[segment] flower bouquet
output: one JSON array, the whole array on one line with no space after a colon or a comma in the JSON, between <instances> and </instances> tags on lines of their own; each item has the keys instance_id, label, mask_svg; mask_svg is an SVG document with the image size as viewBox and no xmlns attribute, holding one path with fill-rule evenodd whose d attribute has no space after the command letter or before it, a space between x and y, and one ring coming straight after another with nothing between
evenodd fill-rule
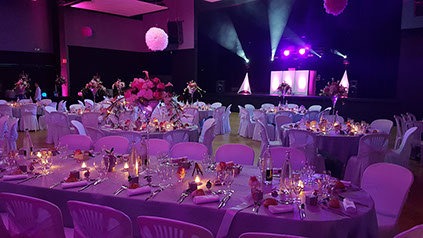
<instances>
[{"instance_id":1,"label":"flower bouquet","mask_svg":"<svg viewBox=\"0 0 423 238\"><path fill-rule=\"evenodd\" d=\"M282 82L277 89L277 91L281 93L283 97L283 99L282 103L284 103L286 94L290 94L292 92L292 88L291 87L288 83L284 82Z\"/></svg>"},{"instance_id":2,"label":"flower bouquet","mask_svg":"<svg viewBox=\"0 0 423 238\"><path fill-rule=\"evenodd\" d=\"M26 91L29 91L30 82L31 80L28 75L23 72L19 75L18 81L13 85L15 85L14 90L16 90L16 94L18 95L18 98L23 98Z\"/></svg>"},{"instance_id":3,"label":"flower bouquet","mask_svg":"<svg viewBox=\"0 0 423 238\"><path fill-rule=\"evenodd\" d=\"M118 79L112 86L112 89L115 89L115 87L118 93L118 95L121 95L122 90L125 86L125 83L120 80L122 79Z\"/></svg>"},{"instance_id":4,"label":"flower bouquet","mask_svg":"<svg viewBox=\"0 0 423 238\"><path fill-rule=\"evenodd\" d=\"M327 84L321 91L321 95L331 97L331 98L333 105L333 110L335 114L335 109L336 103L339 97L347 97L348 92L346 87L343 86L339 84L339 82L332 81L332 82Z\"/></svg>"},{"instance_id":5,"label":"flower bouquet","mask_svg":"<svg viewBox=\"0 0 423 238\"><path fill-rule=\"evenodd\" d=\"M102 92L103 92L104 95L106 91L106 89L102 84L102 82L100 76L96 75L94 75L90 82L86 84L85 88L81 90L81 94L83 95L87 95L88 90L89 91L92 93L94 100L94 102L97 94L97 93Z\"/></svg>"},{"instance_id":6,"label":"flower bouquet","mask_svg":"<svg viewBox=\"0 0 423 238\"><path fill-rule=\"evenodd\" d=\"M184 93L188 91L188 92L191 96L191 103L193 103L193 96L196 91L198 91L198 92L202 98L202 93L203 93L207 92L205 91L199 87L195 81L191 80L191 81L187 83L187 87L184 89Z\"/></svg>"},{"instance_id":7,"label":"flower bouquet","mask_svg":"<svg viewBox=\"0 0 423 238\"><path fill-rule=\"evenodd\" d=\"M64 76L60 75L61 76L56 75L55 84L55 94L57 97L58 93L58 87L62 87L61 86L66 84L66 80Z\"/></svg>"}]
</instances>

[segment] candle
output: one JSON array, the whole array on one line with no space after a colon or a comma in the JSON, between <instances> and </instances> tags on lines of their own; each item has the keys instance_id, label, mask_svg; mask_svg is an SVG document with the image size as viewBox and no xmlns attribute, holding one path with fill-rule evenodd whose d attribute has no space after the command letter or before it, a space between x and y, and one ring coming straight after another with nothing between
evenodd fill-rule
<instances>
[{"instance_id":1,"label":"candle","mask_svg":"<svg viewBox=\"0 0 423 238\"><path fill-rule=\"evenodd\" d=\"M196 175L195 179L195 183L199 184L201 181L200 176L198 175Z\"/></svg>"},{"instance_id":2,"label":"candle","mask_svg":"<svg viewBox=\"0 0 423 238\"><path fill-rule=\"evenodd\" d=\"M135 173L138 177L138 161L136 161L135 166Z\"/></svg>"},{"instance_id":3,"label":"candle","mask_svg":"<svg viewBox=\"0 0 423 238\"><path fill-rule=\"evenodd\" d=\"M37 152L36 156L39 158L43 157L42 156L41 152Z\"/></svg>"},{"instance_id":4,"label":"candle","mask_svg":"<svg viewBox=\"0 0 423 238\"><path fill-rule=\"evenodd\" d=\"M84 161L81 166L81 168L85 170L87 167L86 163Z\"/></svg>"},{"instance_id":5,"label":"candle","mask_svg":"<svg viewBox=\"0 0 423 238\"><path fill-rule=\"evenodd\" d=\"M125 163L124 165L124 169L129 169L129 167L128 163Z\"/></svg>"}]
</instances>

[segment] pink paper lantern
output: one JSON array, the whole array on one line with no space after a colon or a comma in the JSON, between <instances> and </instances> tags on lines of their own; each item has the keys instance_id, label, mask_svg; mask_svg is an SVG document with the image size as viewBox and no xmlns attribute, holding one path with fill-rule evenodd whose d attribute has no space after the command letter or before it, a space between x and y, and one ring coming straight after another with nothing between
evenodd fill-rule
<instances>
[{"instance_id":1,"label":"pink paper lantern","mask_svg":"<svg viewBox=\"0 0 423 238\"><path fill-rule=\"evenodd\" d=\"M342 13L346 7L348 2L348 0L324 0L324 6L326 10L327 13L336 16Z\"/></svg>"},{"instance_id":2,"label":"pink paper lantern","mask_svg":"<svg viewBox=\"0 0 423 238\"><path fill-rule=\"evenodd\" d=\"M168 36L165 31L161 29L156 27L151 27L146 33L145 37L145 41L149 49L153 51L163 51L168 45Z\"/></svg>"},{"instance_id":3,"label":"pink paper lantern","mask_svg":"<svg viewBox=\"0 0 423 238\"><path fill-rule=\"evenodd\" d=\"M91 28L87 26L86 26L82 28L81 31L82 35L87 38L92 36L93 34L93 32Z\"/></svg>"}]
</instances>

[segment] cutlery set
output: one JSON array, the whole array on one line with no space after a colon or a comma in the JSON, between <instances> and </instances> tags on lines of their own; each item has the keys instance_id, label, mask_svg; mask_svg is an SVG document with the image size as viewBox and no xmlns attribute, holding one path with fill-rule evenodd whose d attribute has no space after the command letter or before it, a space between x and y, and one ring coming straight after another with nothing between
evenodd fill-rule
<instances>
[{"instance_id":1,"label":"cutlery set","mask_svg":"<svg viewBox=\"0 0 423 238\"><path fill-rule=\"evenodd\" d=\"M261 206L261 201L254 201L254 205L252 211L253 212L256 214L258 214L260 206Z\"/></svg>"},{"instance_id":2,"label":"cutlery set","mask_svg":"<svg viewBox=\"0 0 423 238\"><path fill-rule=\"evenodd\" d=\"M78 190L80 192L92 186L95 186L104 181L108 180L107 176L106 178L102 179L99 179L94 182L91 183L85 186Z\"/></svg>"},{"instance_id":3,"label":"cutlery set","mask_svg":"<svg viewBox=\"0 0 423 238\"><path fill-rule=\"evenodd\" d=\"M38 175L35 175L31 177L26 178L16 183L19 184L20 184L30 180L36 179L41 177L43 175L40 174L36 174Z\"/></svg>"},{"instance_id":4,"label":"cutlery set","mask_svg":"<svg viewBox=\"0 0 423 238\"><path fill-rule=\"evenodd\" d=\"M189 196L191 191L192 190L188 189L184 191L178 199L177 201L180 205L185 199L185 198Z\"/></svg>"},{"instance_id":5,"label":"cutlery set","mask_svg":"<svg viewBox=\"0 0 423 238\"><path fill-rule=\"evenodd\" d=\"M219 209L225 206L226 204L230 199L232 195L232 193L230 193L225 197L223 198L218 207L218 209Z\"/></svg>"},{"instance_id":6,"label":"cutlery set","mask_svg":"<svg viewBox=\"0 0 423 238\"><path fill-rule=\"evenodd\" d=\"M305 206L303 202L302 204L298 204L298 208L301 221L302 220L306 217Z\"/></svg>"},{"instance_id":7,"label":"cutlery set","mask_svg":"<svg viewBox=\"0 0 423 238\"><path fill-rule=\"evenodd\" d=\"M162 192L165 188L166 187L161 187L155 191L148 197L147 197L145 201L149 201L147 200L154 198L158 193Z\"/></svg>"}]
</instances>

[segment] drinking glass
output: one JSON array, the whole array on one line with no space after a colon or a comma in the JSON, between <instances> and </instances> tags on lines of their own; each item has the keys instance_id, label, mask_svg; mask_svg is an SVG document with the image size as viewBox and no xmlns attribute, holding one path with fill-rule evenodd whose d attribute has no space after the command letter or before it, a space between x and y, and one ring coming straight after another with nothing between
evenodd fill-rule
<instances>
[{"instance_id":1,"label":"drinking glass","mask_svg":"<svg viewBox=\"0 0 423 238\"><path fill-rule=\"evenodd\" d=\"M99 162L95 162L94 161L93 166L98 173L99 174L99 178L104 178L105 174L106 176L107 170L106 165L103 159L102 158Z\"/></svg>"},{"instance_id":2,"label":"drinking glass","mask_svg":"<svg viewBox=\"0 0 423 238\"><path fill-rule=\"evenodd\" d=\"M225 172L224 182L227 187L226 193L227 191L227 193L231 193L235 192L231 189L231 184L233 183L234 179L234 169L232 168L227 168Z\"/></svg>"},{"instance_id":3,"label":"drinking glass","mask_svg":"<svg viewBox=\"0 0 423 238\"><path fill-rule=\"evenodd\" d=\"M58 152L60 160L61 159L65 159L67 157L68 153L68 145L64 145L58 144L56 147L57 152Z\"/></svg>"},{"instance_id":4,"label":"drinking glass","mask_svg":"<svg viewBox=\"0 0 423 238\"><path fill-rule=\"evenodd\" d=\"M43 155L40 159L40 161L42 172L43 175L47 175L51 173L52 172L48 170L51 168L51 167L53 163L53 157L46 154L47 155Z\"/></svg>"},{"instance_id":5,"label":"drinking glass","mask_svg":"<svg viewBox=\"0 0 423 238\"><path fill-rule=\"evenodd\" d=\"M296 197L294 200L294 202L301 202L301 199L299 197L300 194L303 189L303 186L301 181L300 178L299 174L295 174L297 175L293 175L293 179L291 181L292 183L291 188L294 193Z\"/></svg>"},{"instance_id":6,"label":"drinking glass","mask_svg":"<svg viewBox=\"0 0 423 238\"><path fill-rule=\"evenodd\" d=\"M287 200L289 201L291 196L292 188L292 180L294 179L290 178L285 178L284 184L285 188L285 192L287 196L288 199Z\"/></svg>"}]
</instances>

